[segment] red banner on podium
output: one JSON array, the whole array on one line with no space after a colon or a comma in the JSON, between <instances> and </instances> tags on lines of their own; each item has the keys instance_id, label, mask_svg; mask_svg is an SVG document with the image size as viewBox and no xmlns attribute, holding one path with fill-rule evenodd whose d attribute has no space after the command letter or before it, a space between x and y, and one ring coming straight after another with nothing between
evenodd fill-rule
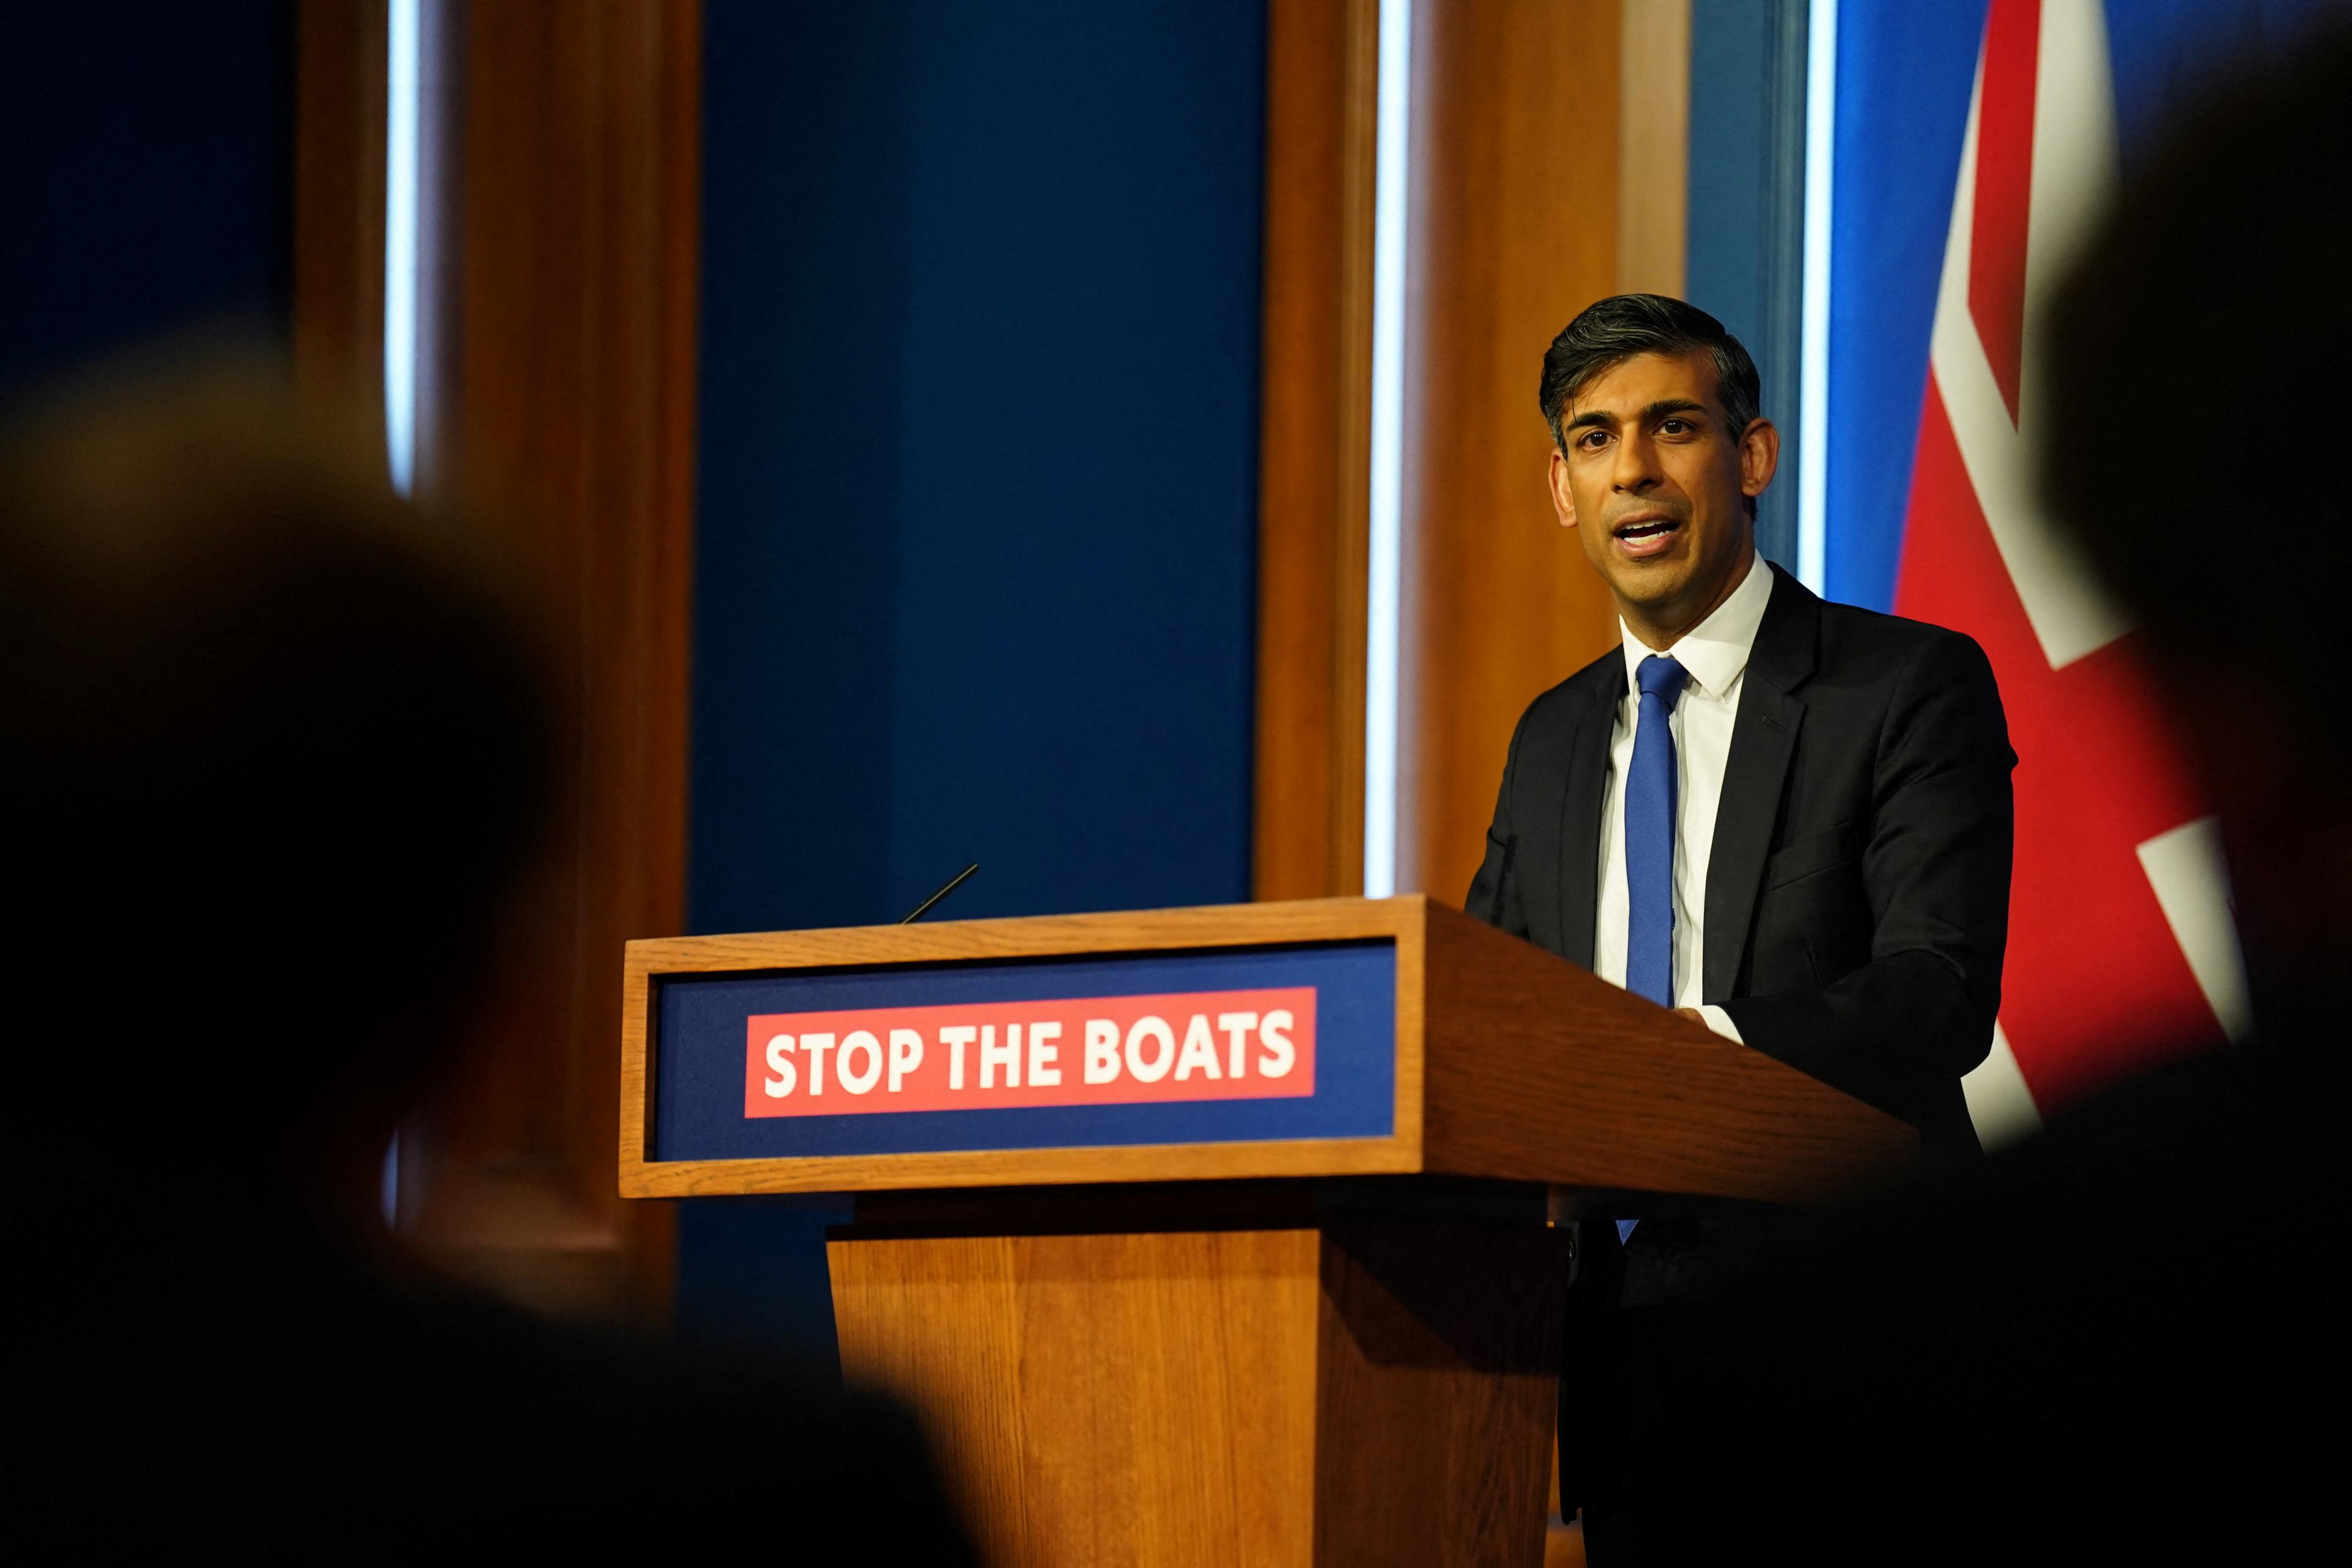
<instances>
[{"instance_id":1,"label":"red banner on podium","mask_svg":"<svg viewBox=\"0 0 2352 1568\"><path fill-rule=\"evenodd\" d=\"M743 1115L753 1118L1308 1097L1314 1093L1316 990L1296 987L751 1016L747 1022Z\"/></svg>"}]
</instances>

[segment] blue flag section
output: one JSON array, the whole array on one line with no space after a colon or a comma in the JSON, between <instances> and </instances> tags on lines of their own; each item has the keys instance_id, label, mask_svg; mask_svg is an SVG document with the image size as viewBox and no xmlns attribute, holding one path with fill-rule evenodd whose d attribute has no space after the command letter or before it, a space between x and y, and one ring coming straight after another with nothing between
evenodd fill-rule
<instances>
[{"instance_id":1,"label":"blue flag section","mask_svg":"<svg viewBox=\"0 0 2352 1568\"><path fill-rule=\"evenodd\" d=\"M1937 295L1989 0L1847 3L1837 7L1834 162L1832 175L1824 562L1829 597L1883 610L1894 609ZM2326 8L2325 0L2110 0L2104 7L2120 155L2126 170L2167 117L2229 62L2284 48Z\"/></svg>"},{"instance_id":2,"label":"blue flag section","mask_svg":"<svg viewBox=\"0 0 2352 1568\"><path fill-rule=\"evenodd\" d=\"M1987 5L1980 0L1951 4L1841 5L1838 9L1824 509L1824 585L1828 598L1885 611L1892 608L1946 233Z\"/></svg>"}]
</instances>

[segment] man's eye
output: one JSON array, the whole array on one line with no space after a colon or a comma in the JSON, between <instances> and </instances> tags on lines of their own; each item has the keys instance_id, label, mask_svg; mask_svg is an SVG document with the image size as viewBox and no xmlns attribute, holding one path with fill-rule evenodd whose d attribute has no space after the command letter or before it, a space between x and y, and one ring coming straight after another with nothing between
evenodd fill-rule
<instances>
[{"instance_id":1,"label":"man's eye","mask_svg":"<svg viewBox=\"0 0 2352 1568\"><path fill-rule=\"evenodd\" d=\"M1661 423L1661 432L1666 434L1681 434L1688 431L1691 427L1687 421L1671 418Z\"/></svg>"},{"instance_id":2,"label":"man's eye","mask_svg":"<svg viewBox=\"0 0 2352 1568\"><path fill-rule=\"evenodd\" d=\"M1597 431L1589 431L1580 438L1579 445L1586 449L1595 449L1606 440L1605 433Z\"/></svg>"}]
</instances>

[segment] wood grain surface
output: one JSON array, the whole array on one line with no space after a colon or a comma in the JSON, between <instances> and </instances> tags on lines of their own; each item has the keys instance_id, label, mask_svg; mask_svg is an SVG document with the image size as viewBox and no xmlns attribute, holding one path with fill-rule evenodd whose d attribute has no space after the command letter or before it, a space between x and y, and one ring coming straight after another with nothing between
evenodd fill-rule
<instances>
[{"instance_id":1,"label":"wood grain surface","mask_svg":"<svg viewBox=\"0 0 2352 1568\"><path fill-rule=\"evenodd\" d=\"M707 973L1158 951L1419 935L1420 900L1402 896L1389 900L1331 899L1160 910L944 921L811 931L644 940L628 943L628 963L656 973Z\"/></svg>"},{"instance_id":2,"label":"wood grain surface","mask_svg":"<svg viewBox=\"0 0 2352 1568\"><path fill-rule=\"evenodd\" d=\"M1378 0L1273 0L1268 4L1254 894L1268 900L1349 894L1361 889L1372 237Z\"/></svg>"},{"instance_id":3,"label":"wood grain surface","mask_svg":"<svg viewBox=\"0 0 2352 1568\"><path fill-rule=\"evenodd\" d=\"M699 0L507 0L444 9L449 46L425 70L443 86L433 136L454 158L420 286L440 298L420 410L422 487L460 507L479 536L504 551L534 605L558 674L568 794L547 828L555 863L535 885L511 970L521 978L489 1049L420 1132L415 1168L432 1175L414 1227L421 1242L474 1274L566 1282L596 1275L585 1256L604 1260L599 1291L522 1288L542 1305L566 1290L581 1310L658 1312L667 1287L667 1209L616 1201L611 1136L620 1080L609 1007L625 938L679 930L683 911L702 47Z\"/></svg>"},{"instance_id":4,"label":"wood grain surface","mask_svg":"<svg viewBox=\"0 0 2352 1568\"><path fill-rule=\"evenodd\" d=\"M845 1375L899 1391L925 1413L991 1561L1006 1568L1307 1564L1311 1557L1315 1468L1318 1236L1307 1230L833 1241L828 1249Z\"/></svg>"},{"instance_id":5,"label":"wood grain surface","mask_svg":"<svg viewBox=\"0 0 2352 1568\"><path fill-rule=\"evenodd\" d=\"M1322 1255L1316 1513L1318 1564L1535 1565L1543 1558L1568 1258L1562 1232L1540 1227L1390 1221L1328 1226Z\"/></svg>"},{"instance_id":6,"label":"wood grain surface","mask_svg":"<svg viewBox=\"0 0 2352 1568\"><path fill-rule=\"evenodd\" d=\"M297 388L307 416L373 452L383 443L383 334L387 19L381 0L300 0L296 9L296 120L294 143L292 358Z\"/></svg>"},{"instance_id":7,"label":"wood grain surface","mask_svg":"<svg viewBox=\"0 0 2352 1568\"><path fill-rule=\"evenodd\" d=\"M1905 1170L1917 1156L1916 1130L1809 1077L1596 978L1578 966L1459 913L1434 904L1428 909L1428 1077L1424 1170L1591 1188L1768 1201L1824 1198Z\"/></svg>"},{"instance_id":8,"label":"wood grain surface","mask_svg":"<svg viewBox=\"0 0 2352 1568\"><path fill-rule=\"evenodd\" d=\"M1414 1173L1422 1168L1418 1152L1397 1139L1366 1138L944 1152L895 1154L659 1162L621 1165L621 1192L625 1196L668 1198L805 1192L841 1192L1109 1183L1150 1183Z\"/></svg>"},{"instance_id":9,"label":"wood grain surface","mask_svg":"<svg viewBox=\"0 0 2352 1568\"><path fill-rule=\"evenodd\" d=\"M1556 523L1545 488L1550 438L1537 408L1541 358L1553 337L1582 307L1618 289L1622 0L1437 0L1415 7L1412 316L1408 323L1397 886L1459 900L1478 864L1513 725L1529 700L1602 652L1618 636L1612 605L1573 535Z\"/></svg>"},{"instance_id":10,"label":"wood grain surface","mask_svg":"<svg viewBox=\"0 0 2352 1568\"><path fill-rule=\"evenodd\" d=\"M1680 298L1685 293L1691 33L1691 0L1622 0L1622 20L1618 201L1618 291L1655 293Z\"/></svg>"},{"instance_id":11,"label":"wood grain surface","mask_svg":"<svg viewBox=\"0 0 2352 1568\"><path fill-rule=\"evenodd\" d=\"M682 903L701 43L699 0L504 0L499 5L426 7L421 48L416 436L418 494L461 509L478 536L505 554L563 676L565 772L577 787L547 834L561 860L539 883L510 965L514 993L484 1006L487 1047L461 1083L402 1129L397 1223L435 1260L534 1307L574 1316L657 1318L667 1291L667 1208L618 1203L612 1173L616 1074L609 990L625 935L677 929ZM387 22L383 0L302 0L295 11L293 361L305 412L382 458Z\"/></svg>"},{"instance_id":12,"label":"wood grain surface","mask_svg":"<svg viewBox=\"0 0 2352 1568\"><path fill-rule=\"evenodd\" d=\"M845 1373L901 1392L923 1410L992 1559L1003 1564L1336 1565L1364 1568L1539 1563L1565 1262L1557 1232L1536 1228L1356 1219L1320 1228L988 1237L866 1237L853 1226L828 1246Z\"/></svg>"}]
</instances>

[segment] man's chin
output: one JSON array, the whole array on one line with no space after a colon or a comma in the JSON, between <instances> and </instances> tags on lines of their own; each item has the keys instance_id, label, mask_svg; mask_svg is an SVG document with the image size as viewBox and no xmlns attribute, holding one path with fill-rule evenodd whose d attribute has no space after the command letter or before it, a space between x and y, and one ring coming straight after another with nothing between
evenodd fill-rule
<instances>
[{"instance_id":1,"label":"man's chin","mask_svg":"<svg viewBox=\"0 0 2352 1568\"><path fill-rule=\"evenodd\" d=\"M1643 560L1618 560L1604 574L1616 596L1626 605L1645 608L1671 605L1687 592L1691 575L1687 561L1677 557Z\"/></svg>"}]
</instances>

